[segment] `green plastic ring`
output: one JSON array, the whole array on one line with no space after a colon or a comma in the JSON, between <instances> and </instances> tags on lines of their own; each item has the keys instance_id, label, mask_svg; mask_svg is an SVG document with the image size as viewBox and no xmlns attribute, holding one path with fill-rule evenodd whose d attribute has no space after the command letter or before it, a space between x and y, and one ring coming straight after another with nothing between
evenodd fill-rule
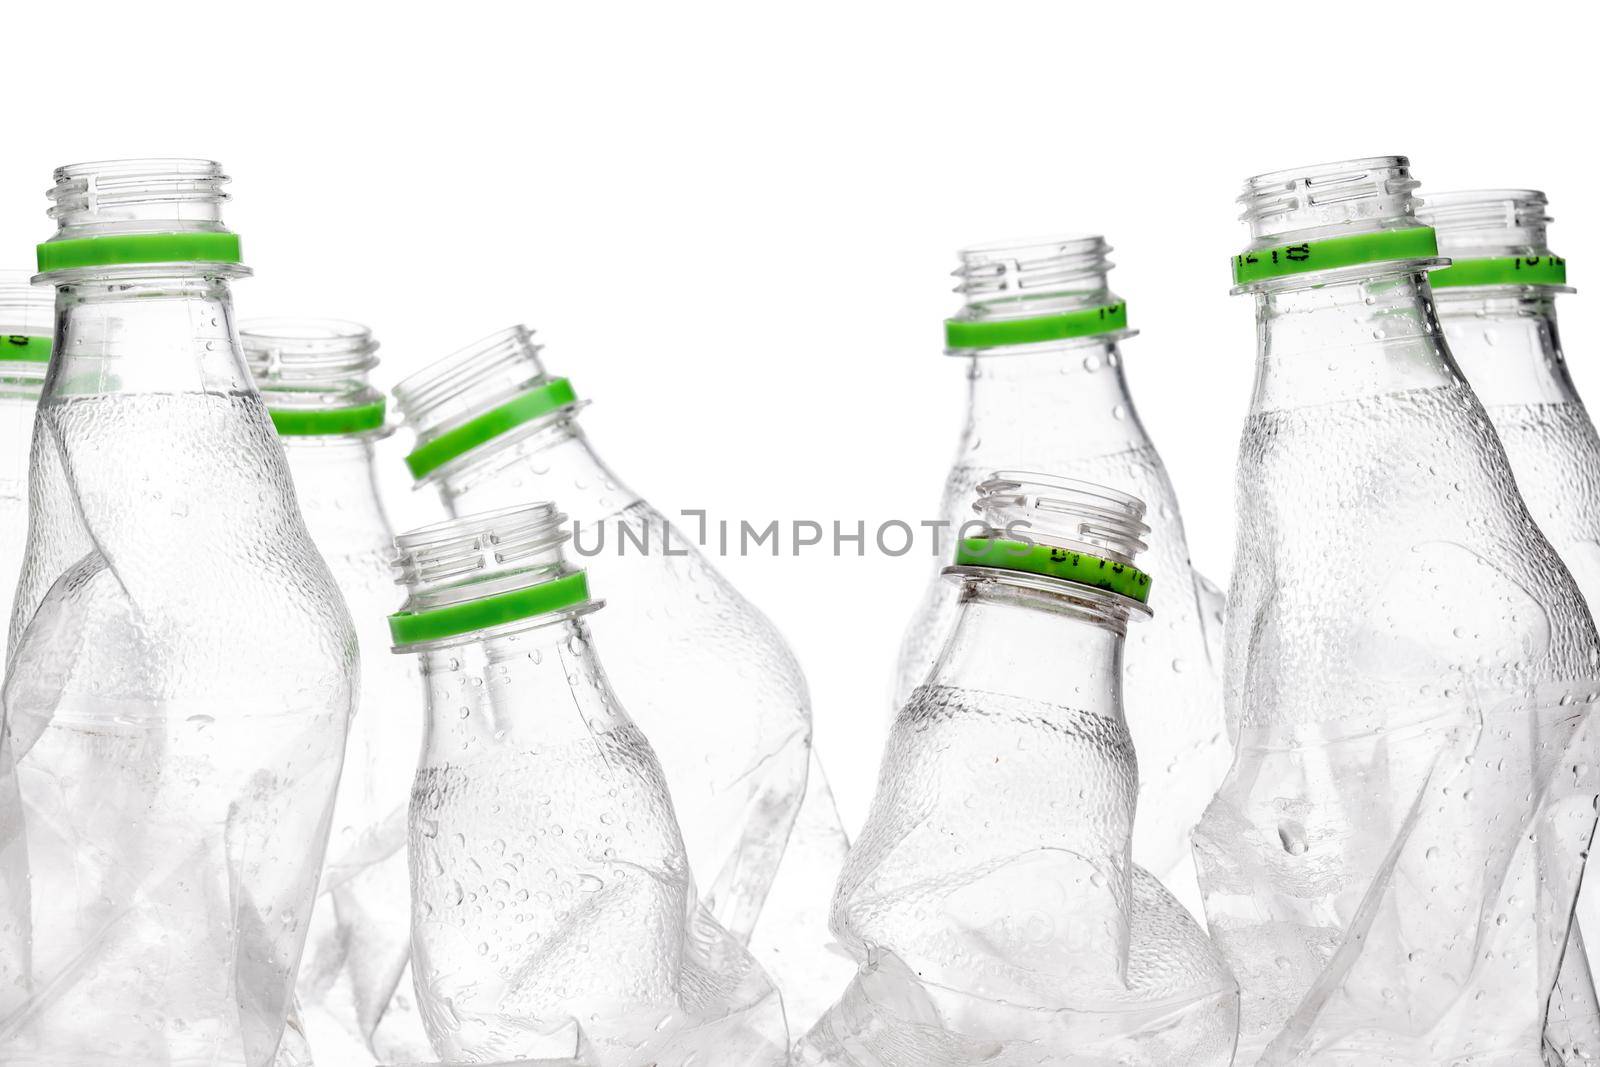
<instances>
[{"instance_id":1,"label":"green plastic ring","mask_svg":"<svg viewBox=\"0 0 1600 1067\"><path fill-rule=\"evenodd\" d=\"M397 647L443 639L532 617L561 611L587 602L589 598L586 573L579 571L547 582L470 601L417 612L399 612L389 616L390 633Z\"/></svg>"},{"instance_id":2,"label":"green plastic ring","mask_svg":"<svg viewBox=\"0 0 1600 1067\"><path fill-rule=\"evenodd\" d=\"M1566 262L1563 257L1547 254L1542 256L1466 259L1454 260L1451 266L1429 273L1429 282L1433 288L1510 285L1537 286L1565 286L1567 279Z\"/></svg>"},{"instance_id":3,"label":"green plastic ring","mask_svg":"<svg viewBox=\"0 0 1600 1067\"><path fill-rule=\"evenodd\" d=\"M326 409L270 408L269 413L279 436L320 436L362 433L378 429L384 425L386 414L386 400L381 399L375 402L360 406Z\"/></svg>"},{"instance_id":4,"label":"green plastic ring","mask_svg":"<svg viewBox=\"0 0 1600 1067\"><path fill-rule=\"evenodd\" d=\"M1143 604L1148 602L1152 580L1148 574L1131 565L1089 554L1042 544L1035 544L1002 538L979 537L963 539L956 552L955 563L959 566L980 566L1031 573L1107 590Z\"/></svg>"},{"instance_id":5,"label":"green plastic ring","mask_svg":"<svg viewBox=\"0 0 1600 1067\"><path fill-rule=\"evenodd\" d=\"M2 335L0 339L0 362L30 362L41 363L49 361L53 346L53 338L22 335Z\"/></svg>"},{"instance_id":6,"label":"green plastic ring","mask_svg":"<svg viewBox=\"0 0 1600 1067\"><path fill-rule=\"evenodd\" d=\"M177 232L170 233L107 235L45 242L37 246L37 266L41 273L85 267L180 262L242 263L240 237L232 232Z\"/></svg>"},{"instance_id":7,"label":"green plastic ring","mask_svg":"<svg viewBox=\"0 0 1600 1067\"><path fill-rule=\"evenodd\" d=\"M1115 304L1062 314L1012 320L992 321L971 321L952 319L946 321L946 345L952 349L985 348L1053 341L1119 331L1127 329L1127 310L1125 301Z\"/></svg>"},{"instance_id":8,"label":"green plastic ring","mask_svg":"<svg viewBox=\"0 0 1600 1067\"><path fill-rule=\"evenodd\" d=\"M461 455L519 426L544 416L576 402L576 395L568 379L556 378L486 412L418 447L406 456L405 461L414 478L419 479Z\"/></svg>"},{"instance_id":9,"label":"green plastic ring","mask_svg":"<svg viewBox=\"0 0 1600 1067\"><path fill-rule=\"evenodd\" d=\"M1237 286L1273 278L1384 261L1435 258L1438 254L1435 230L1426 226L1334 237L1248 251L1232 258L1233 279Z\"/></svg>"}]
</instances>

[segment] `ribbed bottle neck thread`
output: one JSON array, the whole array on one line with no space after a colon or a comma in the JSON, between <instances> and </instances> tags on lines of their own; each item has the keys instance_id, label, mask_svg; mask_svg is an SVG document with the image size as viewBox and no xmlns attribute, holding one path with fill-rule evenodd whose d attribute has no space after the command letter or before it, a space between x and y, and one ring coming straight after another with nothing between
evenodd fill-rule
<instances>
[{"instance_id":1,"label":"ribbed bottle neck thread","mask_svg":"<svg viewBox=\"0 0 1600 1067\"><path fill-rule=\"evenodd\" d=\"M57 239L133 234L224 231L220 208L228 197L221 187L229 181L220 164L205 159L153 158L92 162L59 167L54 173L55 186L46 194L53 203L47 214L58 223Z\"/></svg>"},{"instance_id":2,"label":"ribbed bottle neck thread","mask_svg":"<svg viewBox=\"0 0 1600 1067\"><path fill-rule=\"evenodd\" d=\"M389 618L397 649L412 650L444 642L458 642L567 617L600 606L589 599L586 574L567 562L561 547L570 537L566 517L552 503L542 502L454 519L397 536L393 564L398 583L409 593L400 611Z\"/></svg>"},{"instance_id":3,"label":"ribbed bottle neck thread","mask_svg":"<svg viewBox=\"0 0 1600 1067\"><path fill-rule=\"evenodd\" d=\"M1119 299L1109 291L1107 277L1113 265L1109 259L1111 248L1102 236L1090 235L993 242L972 246L958 252L960 264L952 274L958 281L955 291L965 300L955 319L964 322L1007 321L1055 315L1117 303Z\"/></svg>"},{"instance_id":4,"label":"ribbed bottle neck thread","mask_svg":"<svg viewBox=\"0 0 1600 1067\"><path fill-rule=\"evenodd\" d=\"M269 408L276 413L311 413L375 408L376 420L381 427L384 396L370 383L369 374L378 365L378 343L367 326L343 320L303 318L252 319L240 325L240 340L246 362Z\"/></svg>"},{"instance_id":5,"label":"ribbed bottle neck thread","mask_svg":"<svg viewBox=\"0 0 1600 1067\"><path fill-rule=\"evenodd\" d=\"M1454 259L1469 259L1549 256L1547 229L1552 220L1548 214L1548 199L1541 191L1501 189L1449 192L1424 196L1418 210L1419 219L1436 230L1441 254Z\"/></svg>"},{"instance_id":6,"label":"ribbed bottle neck thread","mask_svg":"<svg viewBox=\"0 0 1600 1067\"><path fill-rule=\"evenodd\" d=\"M1297 240L1341 236L1418 226L1416 197L1412 193L1421 185L1411 174L1406 156L1381 156L1275 171L1247 179L1238 201L1243 209L1240 219L1249 227L1249 248L1264 248Z\"/></svg>"},{"instance_id":7,"label":"ribbed bottle neck thread","mask_svg":"<svg viewBox=\"0 0 1600 1067\"><path fill-rule=\"evenodd\" d=\"M540 357L542 347L533 341L533 331L520 324L496 333L452 353L396 384L392 392L402 417L421 442L496 405L549 383L552 379L543 366Z\"/></svg>"},{"instance_id":8,"label":"ribbed bottle neck thread","mask_svg":"<svg viewBox=\"0 0 1600 1067\"><path fill-rule=\"evenodd\" d=\"M1147 548L1148 525L1144 523L1145 504L1134 496L1094 483L1033 472L997 471L978 485L971 510L993 531L1003 535L1008 531L1022 531L1034 542L1130 563Z\"/></svg>"},{"instance_id":9,"label":"ribbed bottle neck thread","mask_svg":"<svg viewBox=\"0 0 1600 1067\"><path fill-rule=\"evenodd\" d=\"M1144 502L1117 490L1077 480L1029 472L999 471L978 485L973 509L987 529L975 537L965 530L947 574L978 583L997 583L1047 594L1059 594L1092 606L1092 614L1125 621L1130 613L1146 614L1152 578L1134 566L1134 558L1145 549L1149 528L1143 521Z\"/></svg>"}]
</instances>

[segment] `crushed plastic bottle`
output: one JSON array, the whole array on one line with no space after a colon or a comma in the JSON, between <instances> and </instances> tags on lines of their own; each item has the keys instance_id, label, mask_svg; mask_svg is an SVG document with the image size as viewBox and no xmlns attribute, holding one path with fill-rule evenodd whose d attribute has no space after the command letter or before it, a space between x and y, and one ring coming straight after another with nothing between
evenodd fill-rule
<instances>
[{"instance_id":1,"label":"crushed plastic bottle","mask_svg":"<svg viewBox=\"0 0 1600 1067\"><path fill-rule=\"evenodd\" d=\"M586 574L563 560L566 518L547 503L452 520L398 537L397 570L410 595L390 621L397 651L418 654L427 694L425 741L410 805L409 854L413 892L412 945L418 1000L435 1051L444 1058L477 1061L551 1055L550 1036L570 1022L581 1026L602 1065L783 1064L788 1035L780 998L757 963L699 904L664 777L649 742L612 693L583 620L602 603L589 600Z\"/></svg>"},{"instance_id":2,"label":"crushed plastic bottle","mask_svg":"<svg viewBox=\"0 0 1600 1067\"><path fill-rule=\"evenodd\" d=\"M390 654L386 618L393 605L393 534L381 500L374 464L374 447L387 432L385 399L366 380L377 363L377 344L367 327L334 319L269 319L243 323L240 336L245 356L285 449L306 525L349 605L361 649L360 700L351 724L318 901L297 979L297 993L312 1049L330 1064L372 1063L374 1031L397 989L409 954L410 897L405 849L407 808L421 734L413 659Z\"/></svg>"},{"instance_id":3,"label":"crushed plastic bottle","mask_svg":"<svg viewBox=\"0 0 1600 1067\"><path fill-rule=\"evenodd\" d=\"M1134 408L1125 378L1119 342L1129 338L1126 304L1108 289L1109 245L1099 236L992 243L965 249L957 272L966 306L947 325L947 353L968 361L968 416L955 462L947 478L940 513L952 538L973 521L969 506L975 486L995 469L1041 470L1126 489L1150 505L1150 570L1163 575L1152 604L1155 619L1129 636L1124 684L1127 719L1141 765L1139 816L1133 840L1134 857L1198 914L1201 904L1188 837L1227 770L1230 754L1222 706L1220 659L1211 650L1220 640L1220 593L1192 570L1176 498L1163 464ZM925 678L957 614L959 588L936 571L901 643L894 707L901 708Z\"/></svg>"},{"instance_id":4,"label":"crushed plastic bottle","mask_svg":"<svg viewBox=\"0 0 1600 1067\"><path fill-rule=\"evenodd\" d=\"M0 271L0 602L9 610L23 559L28 521L28 461L35 414L47 369L53 333L54 291L51 287L32 284L30 276L22 271Z\"/></svg>"},{"instance_id":5,"label":"crushed plastic bottle","mask_svg":"<svg viewBox=\"0 0 1600 1067\"><path fill-rule=\"evenodd\" d=\"M1002 472L976 487L982 535L961 539L948 575L959 587L958 611L947 644L892 726L869 819L846 864L833 903L833 931L862 965L855 981L795 1050L798 1063L856 1067L955 1067L961 1065L1162 1064L1227 1065L1237 1030L1237 988L1215 949L1178 901L1129 856L1137 799L1138 764L1122 711L1123 643L1129 618L1146 616L1151 579L1133 565L1144 544L1143 503L1113 489L1044 475Z\"/></svg>"},{"instance_id":6,"label":"crushed plastic bottle","mask_svg":"<svg viewBox=\"0 0 1600 1067\"><path fill-rule=\"evenodd\" d=\"M452 516L557 498L571 511L577 550L610 597L611 609L594 620L595 634L608 647L628 650L608 665L616 689L655 746L668 778L692 868L704 883L707 909L742 943L749 943L782 990L793 1026L816 1015L849 971L848 963L827 948L826 893L842 863L848 846L824 775L811 750L811 715L805 682L798 664L774 626L715 570L690 537L624 484L594 453L576 420L582 404L568 379L547 375L528 331L519 325L470 346L400 383L393 393L418 443L406 461L419 483L434 485Z\"/></svg>"},{"instance_id":7,"label":"crushed plastic bottle","mask_svg":"<svg viewBox=\"0 0 1600 1067\"><path fill-rule=\"evenodd\" d=\"M1452 266L1428 274L1436 308L1450 350L1486 411L1504 447L1520 494L1540 529L1567 566L1592 612L1600 602L1600 438L1570 377L1557 330L1555 295L1566 292L1566 260L1549 252L1547 197L1537 190L1482 190L1428 195L1418 208L1418 218L1436 230L1440 253L1452 260ZM1586 880L1577 905L1578 926L1600 932L1600 888Z\"/></svg>"},{"instance_id":8,"label":"crushed plastic bottle","mask_svg":"<svg viewBox=\"0 0 1600 1067\"><path fill-rule=\"evenodd\" d=\"M1590 709L1598 691L1596 630L1571 577L1528 515L1488 416L1459 374L1438 328L1425 272L1441 265L1434 233L1415 218L1414 182L1404 157L1380 157L1269 174L1249 180L1243 197L1251 247L1234 260L1235 282L1256 299L1259 353L1253 403L1239 452L1237 551L1227 629L1226 704L1238 738L1234 767L1195 835L1210 929L1242 985L1240 1064L1579 1063L1600 1047L1594 990L1582 952L1567 950L1571 912L1595 824L1596 764Z\"/></svg>"},{"instance_id":9,"label":"crushed plastic bottle","mask_svg":"<svg viewBox=\"0 0 1600 1067\"><path fill-rule=\"evenodd\" d=\"M5 810L20 816L19 838L4 841L0 912L30 933L31 955L0 965L19 969L0 986L0 1061L10 1065L267 1067L278 1050L314 896L354 693L356 641L342 599L302 522L280 445L235 341L228 281L241 275L238 238L222 227L220 166L199 160L135 160L62 167L50 194L59 234L39 249L40 278L57 286L58 337L37 420L32 456L30 532L15 608L5 691Z\"/></svg>"}]
</instances>

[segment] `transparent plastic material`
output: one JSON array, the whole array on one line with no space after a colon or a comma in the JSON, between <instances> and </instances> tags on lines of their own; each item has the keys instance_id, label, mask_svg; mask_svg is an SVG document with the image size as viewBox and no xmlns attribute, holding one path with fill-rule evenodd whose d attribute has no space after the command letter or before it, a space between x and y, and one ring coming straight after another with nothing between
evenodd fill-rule
<instances>
[{"instance_id":1,"label":"transparent plastic material","mask_svg":"<svg viewBox=\"0 0 1600 1067\"><path fill-rule=\"evenodd\" d=\"M45 285L33 285L27 272L0 270L0 603L9 612L22 562L28 523L28 460L36 410L48 365L39 359L37 340L48 343L54 332L54 289Z\"/></svg>"},{"instance_id":2,"label":"transparent plastic material","mask_svg":"<svg viewBox=\"0 0 1600 1067\"><path fill-rule=\"evenodd\" d=\"M32 455L30 531L15 609L5 692L4 839L0 846L0 931L21 935L23 952L0 951L0 1061L10 1065L211 1065L267 1067L278 1050L316 886L354 693L355 639L344 604L300 517L281 447L235 341L228 281L243 269L221 264L165 263L56 271L58 337L38 416ZM216 164L180 159L69 166L56 172L58 238L188 230L192 215L216 220L224 178Z\"/></svg>"},{"instance_id":3,"label":"transparent plastic material","mask_svg":"<svg viewBox=\"0 0 1600 1067\"><path fill-rule=\"evenodd\" d=\"M390 562L394 538L377 486L373 449L386 432L381 422L374 428L322 433L280 432L306 525L347 601L362 652L358 712L352 717L319 896L297 980L297 991L312 1050L329 1064L372 1063L374 1033L399 985L408 954L410 900L405 852L407 806L421 737L414 659L390 654L386 617L393 606L394 588ZM367 381L377 362L377 343L365 327L335 319L270 319L243 323L240 336L246 360L268 408L276 417L366 410L384 399ZM284 421L286 427L318 429L316 423Z\"/></svg>"},{"instance_id":4,"label":"transparent plastic material","mask_svg":"<svg viewBox=\"0 0 1600 1067\"><path fill-rule=\"evenodd\" d=\"M1438 262L1400 259L1255 282L1259 352L1252 410L1242 439L1237 483L1239 521L1227 633L1226 702L1238 749L1230 775L1194 836L1210 926L1242 986L1239 1063L1582 1063L1600 1047L1594 987L1570 917L1595 821L1595 758L1590 709L1596 697L1596 630L1572 579L1526 511L1488 416L1456 369L1436 320L1423 269ZM1255 247L1417 225L1407 161L1394 156L1263 176L1248 183L1243 199Z\"/></svg>"},{"instance_id":5,"label":"transparent plastic material","mask_svg":"<svg viewBox=\"0 0 1600 1067\"><path fill-rule=\"evenodd\" d=\"M1151 532L1147 569L1162 576L1152 589L1154 620L1128 637L1124 694L1128 721L1141 764L1139 819L1134 833L1134 857L1198 914L1200 904L1188 836L1227 770L1230 753L1222 709L1220 648L1222 606L1220 592L1192 571L1183 526L1172 483L1131 402L1118 343L1132 334L1122 331L1037 343L949 351L968 363L968 414L955 463L947 476L940 512L952 539L976 520L970 508L976 485L995 469L1046 470L1098 483L1120 486L1149 503ZM989 244L965 250L957 274L967 304L954 321L978 323L1015 321L1122 303L1107 287L1109 247L1100 236ZM954 621L960 590L936 571L902 639L894 705L902 708L926 676Z\"/></svg>"},{"instance_id":6,"label":"transparent plastic material","mask_svg":"<svg viewBox=\"0 0 1600 1067\"><path fill-rule=\"evenodd\" d=\"M753 957L699 905L664 776L648 741L611 692L583 618L601 604L586 602L398 648L420 655L427 696L425 740L409 810L413 956L419 1004L437 1054L470 1062L573 1055L570 1026L579 1026L604 1065L783 1064L788 1040L781 1000ZM397 569L410 592L403 611L419 613L561 581L576 573L562 557L566 517L543 503L454 520L398 537Z\"/></svg>"},{"instance_id":7,"label":"transparent plastic material","mask_svg":"<svg viewBox=\"0 0 1600 1067\"><path fill-rule=\"evenodd\" d=\"M1080 584L988 566L953 566L947 572L960 591L953 629L931 673L895 719L868 820L850 855L833 902L833 931L862 965L858 977L796 1049L797 1063L866 1067L1099 1064L1227 1065L1238 1025L1235 982L1193 918L1155 878L1128 858L1137 802L1138 766L1122 710L1124 634L1129 617L1149 614L1132 600ZM1002 474L978 487L978 509L992 533L1027 520L1033 541L1123 564L1143 550L1143 503L1114 490L1044 475Z\"/></svg>"},{"instance_id":8,"label":"transparent plastic material","mask_svg":"<svg viewBox=\"0 0 1600 1067\"><path fill-rule=\"evenodd\" d=\"M714 569L689 534L677 528L627 486L596 456L578 425L579 401L504 430L427 475L451 515L559 498L569 510L577 532L576 549L612 606L592 624L601 643L627 653L614 655L608 667L617 691L655 745L672 790L692 868L704 886L707 908L738 940L749 943L782 989L792 1026L821 1010L850 967L827 947L825 900L847 847L827 782L812 754L809 699L801 670L776 628ZM498 406L553 384L526 329L517 326L469 347L403 382L393 391L407 423L423 447Z\"/></svg>"},{"instance_id":9,"label":"transparent plastic material","mask_svg":"<svg viewBox=\"0 0 1600 1067\"><path fill-rule=\"evenodd\" d=\"M1504 447L1519 491L1536 522L1571 572L1592 611L1600 601L1600 438L1570 377L1558 334L1554 296L1566 289L1551 286L1509 284L1434 289L1435 305L1451 352L1486 411ZM1549 258L1547 198L1535 190L1487 190L1427 195L1418 215L1437 230L1441 254L1457 259ZM1593 932L1600 931L1600 890L1590 878L1580 895L1576 915L1581 928L1590 932L1588 949L1593 959Z\"/></svg>"}]
</instances>

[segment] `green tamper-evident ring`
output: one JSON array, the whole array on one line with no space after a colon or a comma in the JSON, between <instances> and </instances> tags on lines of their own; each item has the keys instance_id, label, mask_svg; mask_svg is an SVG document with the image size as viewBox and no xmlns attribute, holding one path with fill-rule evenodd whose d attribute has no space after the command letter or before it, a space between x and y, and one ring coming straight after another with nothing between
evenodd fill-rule
<instances>
[{"instance_id":1,"label":"green tamper-evident ring","mask_svg":"<svg viewBox=\"0 0 1600 1067\"><path fill-rule=\"evenodd\" d=\"M48 362L53 348L52 338L21 335L2 335L0 339L0 362Z\"/></svg>"},{"instance_id":2,"label":"green tamper-evident ring","mask_svg":"<svg viewBox=\"0 0 1600 1067\"><path fill-rule=\"evenodd\" d=\"M415 478L421 478L461 455L519 426L544 416L576 402L576 395L568 379L556 378L486 412L418 447L406 456L405 462Z\"/></svg>"},{"instance_id":3,"label":"green tamper-evident ring","mask_svg":"<svg viewBox=\"0 0 1600 1067\"><path fill-rule=\"evenodd\" d=\"M1130 565L1097 556L1043 544L1034 544L1002 538L979 537L963 539L957 549L955 563L959 566L977 566L1019 571L1050 577L1107 590L1145 605L1148 601L1152 580L1148 574Z\"/></svg>"},{"instance_id":4,"label":"green tamper-evident ring","mask_svg":"<svg viewBox=\"0 0 1600 1067\"><path fill-rule=\"evenodd\" d=\"M1127 326L1127 310L1125 302L1056 315L1002 321L971 321L952 319L946 321L946 345L952 349L986 348L1054 341L1125 330Z\"/></svg>"},{"instance_id":5,"label":"green tamper-evident ring","mask_svg":"<svg viewBox=\"0 0 1600 1067\"><path fill-rule=\"evenodd\" d=\"M400 612L389 616L390 633L397 647L442 639L474 631L496 627L527 618L557 612L583 604L589 600L586 572L579 571L547 582L466 602L415 612Z\"/></svg>"},{"instance_id":6,"label":"green tamper-evident ring","mask_svg":"<svg viewBox=\"0 0 1600 1067\"><path fill-rule=\"evenodd\" d=\"M369 404L345 408L314 409L270 408L269 413L279 436L324 436L362 433L382 428L386 418L386 401L382 399Z\"/></svg>"},{"instance_id":7,"label":"green tamper-evident ring","mask_svg":"<svg viewBox=\"0 0 1600 1067\"><path fill-rule=\"evenodd\" d=\"M1548 254L1543 256L1466 259L1453 260L1451 266L1429 273L1429 283L1434 288L1511 285L1536 286L1565 286L1567 278L1565 258Z\"/></svg>"},{"instance_id":8,"label":"green tamper-evident ring","mask_svg":"<svg viewBox=\"0 0 1600 1067\"><path fill-rule=\"evenodd\" d=\"M182 262L242 263L240 237L232 232L176 232L167 233L107 235L45 242L37 246L37 266L41 273L84 267Z\"/></svg>"},{"instance_id":9,"label":"green tamper-evident ring","mask_svg":"<svg viewBox=\"0 0 1600 1067\"><path fill-rule=\"evenodd\" d=\"M1233 279L1237 286L1273 278L1384 261L1437 258L1438 252L1435 231L1430 227L1416 227L1400 230L1390 230L1321 239L1248 251L1232 258Z\"/></svg>"}]
</instances>

